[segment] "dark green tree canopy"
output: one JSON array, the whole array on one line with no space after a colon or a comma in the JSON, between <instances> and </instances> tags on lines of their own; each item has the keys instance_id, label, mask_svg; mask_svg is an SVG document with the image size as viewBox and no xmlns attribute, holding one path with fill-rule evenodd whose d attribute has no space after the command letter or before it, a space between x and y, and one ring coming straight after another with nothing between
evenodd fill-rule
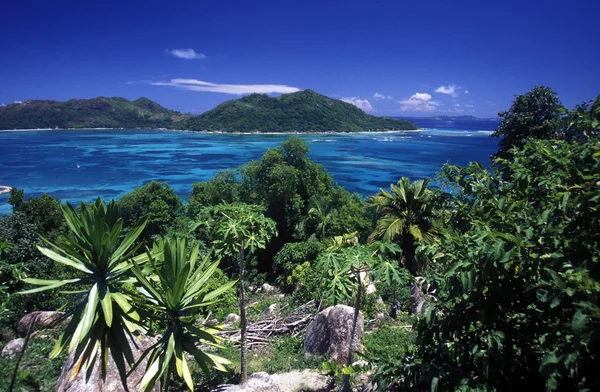
<instances>
[{"instance_id":1,"label":"dark green tree canopy","mask_svg":"<svg viewBox=\"0 0 600 392\"><path fill-rule=\"evenodd\" d=\"M118 200L119 214L123 219L124 227L130 227L144 216L148 216L148 223L144 231L140 236L140 240L149 245L151 236L165 234L167 228L173 224L182 211L183 207L183 202L176 194L174 190L167 183L163 182L152 181L139 188L135 188L133 192L125 195Z\"/></svg>"},{"instance_id":2,"label":"dark green tree canopy","mask_svg":"<svg viewBox=\"0 0 600 392\"><path fill-rule=\"evenodd\" d=\"M510 109L499 113L501 121L497 129L491 136L501 138L498 156L504 156L511 147L522 147L528 139L556 139L562 137L563 134L561 126L561 103L555 91L550 88L543 86L536 86L529 92L523 95L517 95Z\"/></svg>"}]
</instances>

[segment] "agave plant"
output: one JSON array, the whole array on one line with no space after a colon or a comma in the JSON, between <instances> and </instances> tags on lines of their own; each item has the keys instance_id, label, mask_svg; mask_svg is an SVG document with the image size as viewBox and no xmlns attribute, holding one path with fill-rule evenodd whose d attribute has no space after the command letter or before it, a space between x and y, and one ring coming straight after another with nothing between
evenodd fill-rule
<instances>
[{"instance_id":1,"label":"agave plant","mask_svg":"<svg viewBox=\"0 0 600 392\"><path fill-rule=\"evenodd\" d=\"M66 292L75 296L66 314L72 316L71 320L50 354L51 359L56 357L69 342L68 351L74 351L75 364L71 376L71 380L78 374L83 365L91 374L99 349L102 357L101 375L105 377L110 352L125 385L127 369L126 364L133 365L134 358L127 339L127 335L140 328L138 313L132 308L130 296L121 290L122 284L130 276L131 260L135 260L138 265L142 265L147 259L145 254L136 257L138 246L134 246L135 241L144 228L147 221L143 220L130 231L119 244L119 239L123 225L116 205L113 200L107 206L99 197L93 205L89 206L82 202L78 212L68 203L61 208L71 235L66 237L59 246L43 239L49 247L38 246L39 251L54 261L75 269L80 276L73 279L61 280L23 279L27 283L41 287L19 293L28 294L68 286L76 286L77 291Z\"/></svg>"},{"instance_id":2,"label":"agave plant","mask_svg":"<svg viewBox=\"0 0 600 392\"><path fill-rule=\"evenodd\" d=\"M189 251L186 238L162 238L156 243L152 254L148 253L149 264L154 275L148 279L147 273L136 265L131 269L141 285L140 290L147 298L147 306L156 320L166 324L162 337L143 354L138 363L149 357L144 376L139 384L142 389L149 390L163 376L166 387L174 369L193 392L193 383L185 352L192 355L203 371L208 372L210 367L225 371L224 365L231 363L225 359L200 349L196 345L201 342L206 345L219 347L220 338L215 335L216 329L199 327L194 324L198 319L203 308L218 301L219 296L232 288L237 282L233 281L208 293L206 283L218 267L219 260L211 261L211 252L199 261L198 256L199 245Z\"/></svg>"}]
</instances>

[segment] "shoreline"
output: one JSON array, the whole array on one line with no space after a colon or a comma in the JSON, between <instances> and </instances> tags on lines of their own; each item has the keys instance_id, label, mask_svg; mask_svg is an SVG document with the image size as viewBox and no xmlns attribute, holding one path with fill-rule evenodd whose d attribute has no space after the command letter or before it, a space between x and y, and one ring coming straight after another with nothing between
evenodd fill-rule
<instances>
[{"instance_id":1,"label":"shoreline","mask_svg":"<svg viewBox=\"0 0 600 392\"><path fill-rule=\"evenodd\" d=\"M157 131L184 132L209 134L232 135L304 135L340 135L363 134L392 133L412 133L421 131L424 129L408 130L386 130L364 131L349 132L339 131L328 131L292 132L237 132L215 131L192 130L157 128L141 128L137 129L115 128L62 128L58 129L52 128L38 128L34 129L18 129L0 130L0 132L23 132L46 131L73 131L96 130L94 131L109 130L136 131L146 130Z\"/></svg>"},{"instance_id":2,"label":"shoreline","mask_svg":"<svg viewBox=\"0 0 600 392\"><path fill-rule=\"evenodd\" d=\"M0 185L0 195L8 193L10 193L12 189L12 187L8 186L4 186Z\"/></svg>"}]
</instances>

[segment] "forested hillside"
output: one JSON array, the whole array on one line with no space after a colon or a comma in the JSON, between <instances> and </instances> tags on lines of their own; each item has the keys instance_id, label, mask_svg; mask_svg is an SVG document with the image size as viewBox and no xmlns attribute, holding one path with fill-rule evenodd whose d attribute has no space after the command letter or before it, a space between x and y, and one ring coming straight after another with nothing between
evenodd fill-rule
<instances>
[{"instance_id":1,"label":"forested hillside","mask_svg":"<svg viewBox=\"0 0 600 392\"><path fill-rule=\"evenodd\" d=\"M140 98L134 101L130 101L124 98L115 97L111 98L99 97L91 99L74 99L64 102L45 100L33 100L20 103L14 103L0 108L0 129L70 128L172 128L191 116L169 110L146 98Z\"/></svg>"},{"instance_id":2,"label":"forested hillside","mask_svg":"<svg viewBox=\"0 0 600 392\"><path fill-rule=\"evenodd\" d=\"M252 94L237 100L226 101L210 111L187 121L187 129L198 130L234 132L347 132L370 131L403 130L417 130L417 126L410 121L373 116L348 103L321 95L311 90L306 90L283 95L274 98L259 94Z\"/></svg>"},{"instance_id":3,"label":"forested hillside","mask_svg":"<svg viewBox=\"0 0 600 392\"><path fill-rule=\"evenodd\" d=\"M181 113L167 109L146 98L140 98L134 101L116 97L111 98L99 97L91 99L74 99L64 102L45 100L33 100L0 107L0 129L75 128L110 128L149 129L162 128L204 131L243 132L342 132L400 130L417 130L417 126L409 121L369 115L351 104L324 96L310 90L306 90L273 98L266 95L254 94L226 102L199 116Z\"/></svg>"}]
</instances>

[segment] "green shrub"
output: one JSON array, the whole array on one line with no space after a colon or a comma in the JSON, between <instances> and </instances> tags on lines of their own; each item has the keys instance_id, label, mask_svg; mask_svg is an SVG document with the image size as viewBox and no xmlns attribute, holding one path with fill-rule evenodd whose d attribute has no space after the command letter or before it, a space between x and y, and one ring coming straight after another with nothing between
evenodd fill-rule
<instances>
[{"instance_id":1,"label":"green shrub","mask_svg":"<svg viewBox=\"0 0 600 392\"><path fill-rule=\"evenodd\" d=\"M295 301L299 303L305 303L311 300L320 301L325 289L325 284L322 272L318 271L311 263L307 262L295 267L291 275L287 279L288 284L294 286L295 290L293 294Z\"/></svg>"},{"instance_id":2,"label":"green shrub","mask_svg":"<svg viewBox=\"0 0 600 392\"><path fill-rule=\"evenodd\" d=\"M363 345L365 349L364 355L368 361L374 363L377 367L371 380L380 390L394 382L397 377L398 370L402 368L407 362L407 356L409 356L417 350L416 339L416 333L402 325L383 325L378 330L363 337Z\"/></svg>"},{"instance_id":3,"label":"green shrub","mask_svg":"<svg viewBox=\"0 0 600 392\"><path fill-rule=\"evenodd\" d=\"M262 363L262 370L271 374L287 372L293 370L316 369L320 368L321 364L325 358L321 356L313 356L307 357L304 355L303 340L297 337L282 337L269 346L269 351Z\"/></svg>"},{"instance_id":4,"label":"green shrub","mask_svg":"<svg viewBox=\"0 0 600 392\"><path fill-rule=\"evenodd\" d=\"M211 313L218 320L222 322L229 313L235 313L239 311L238 304L238 300L235 288L231 288L220 296L220 301L214 304L207 306L205 309L206 314ZM217 269L206 283L208 293L230 282L229 278L224 274L222 270Z\"/></svg>"}]
</instances>

